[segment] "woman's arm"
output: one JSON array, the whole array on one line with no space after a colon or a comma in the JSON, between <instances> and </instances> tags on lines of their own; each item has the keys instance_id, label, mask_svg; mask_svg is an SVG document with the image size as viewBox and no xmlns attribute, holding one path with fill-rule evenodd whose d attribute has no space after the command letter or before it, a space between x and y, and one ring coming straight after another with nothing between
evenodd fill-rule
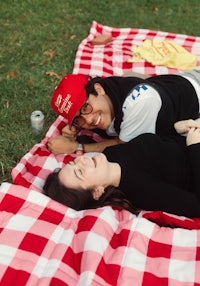
<instances>
[{"instance_id":1,"label":"woman's arm","mask_svg":"<svg viewBox=\"0 0 200 286\"><path fill-rule=\"evenodd\" d=\"M191 128L189 131L186 139L186 143L188 147L187 150L191 168L192 180L194 191L199 200L200 200L200 128Z\"/></svg>"},{"instance_id":2,"label":"woman's arm","mask_svg":"<svg viewBox=\"0 0 200 286\"><path fill-rule=\"evenodd\" d=\"M167 182L156 179L151 184L149 181L149 186L141 191L138 188L138 192L136 196L137 201L140 201L140 204L137 204L137 207L143 208L145 210L159 210L177 215L189 217L200 217L200 201L194 193L188 191L183 189L167 183ZM148 183L148 176L144 178Z\"/></svg>"},{"instance_id":3,"label":"woman's arm","mask_svg":"<svg viewBox=\"0 0 200 286\"><path fill-rule=\"evenodd\" d=\"M188 131L192 128L200 128L200 120L199 118L195 120L193 120L191 119L179 121L174 124L174 127L177 133L180 134L188 133Z\"/></svg>"},{"instance_id":4,"label":"woman's arm","mask_svg":"<svg viewBox=\"0 0 200 286\"><path fill-rule=\"evenodd\" d=\"M190 181L191 191L180 188L159 179L146 176L145 180L149 187L146 191L144 189L143 194L139 191L137 195L142 202L142 196L143 198L144 207L151 209L159 209L163 210L167 212L190 217L200 217L200 153L200 128L191 128L188 133L186 140L187 147L186 150L188 155L190 166L189 164L190 176L191 180Z\"/></svg>"}]
</instances>

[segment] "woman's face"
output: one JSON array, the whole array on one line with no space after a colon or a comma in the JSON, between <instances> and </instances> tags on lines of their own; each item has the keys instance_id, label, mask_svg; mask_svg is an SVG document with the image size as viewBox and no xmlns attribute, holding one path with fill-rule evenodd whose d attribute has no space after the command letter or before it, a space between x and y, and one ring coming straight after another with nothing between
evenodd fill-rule
<instances>
[{"instance_id":1,"label":"woman's face","mask_svg":"<svg viewBox=\"0 0 200 286\"><path fill-rule=\"evenodd\" d=\"M109 163L105 155L101 153L99 153L92 157L86 156L82 156L78 157L73 161L72 161L67 164L60 170L59 175L59 179L61 183L65 186L69 188L78 189L89 189L87 188L95 189L95 187L100 186L106 187L109 183L108 179L109 169Z\"/></svg>"}]
</instances>

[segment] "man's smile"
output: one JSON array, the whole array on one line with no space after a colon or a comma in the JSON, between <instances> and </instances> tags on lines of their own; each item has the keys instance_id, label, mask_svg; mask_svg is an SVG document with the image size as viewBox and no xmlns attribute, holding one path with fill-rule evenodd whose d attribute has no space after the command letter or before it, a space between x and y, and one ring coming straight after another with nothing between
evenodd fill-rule
<instances>
[{"instance_id":1,"label":"man's smile","mask_svg":"<svg viewBox=\"0 0 200 286\"><path fill-rule=\"evenodd\" d=\"M95 123L93 124L96 126L99 124L101 119L101 115L99 115Z\"/></svg>"}]
</instances>

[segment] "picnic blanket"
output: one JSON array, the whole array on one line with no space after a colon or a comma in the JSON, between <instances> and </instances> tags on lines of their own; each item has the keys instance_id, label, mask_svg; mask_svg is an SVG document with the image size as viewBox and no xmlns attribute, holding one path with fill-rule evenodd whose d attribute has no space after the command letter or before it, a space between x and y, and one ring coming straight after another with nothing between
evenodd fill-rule
<instances>
[{"instance_id":1,"label":"picnic blanket","mask_svg":"<svg viewBox=\"0 0 200 286\"><path fill-rule=\"evenodd\" d=\"M0 208L1 212L0 229L0 286L39 285L71 286L100 285L104 286L123 285L129 286L136 285L169 285L183 286L200 285L200 230L187 230L179 228L174 229L160 226L140 216L136 216L126 211L114 210L110 207L105 207L94 210L74 211L50 199L39 192L31 190L22 186L3 183L0 193Z\"/></svg>"},{"instance_id":2,"label":"picnic blanket","mask_svg":"<svg viewBox=\"0 0 200 286\"><path fill-rule=\"evenodd\" d=\"M122 75L128 71L131 71L148 75L171 74L179 72L180 70L163 66L154 66L149 62L142 60L138 62L130 62L130 59L133 58L132 49L133 46L141 46L146 39L152 40L169 41L167 40L173 41L184 48L189 52L197 56L197 66L200 66L200 37L197 37L180 34L175 34L166 32L135 28L116 28L105 26L94 21L91 27L89 34L80 44L76 55L73 73L77 73L88 74L92 76L101 76ZM110 35L113 39L105 45L92 45L92 41L101 34Z\"/></svg>"},{"instance_id":3,"label":"picnic blanket","mask_svg":"<svg viewBox=\"0 0 200 286\"><path fill-rule=\"evenodd\" d=\"M47 132L46 136L27 153L21 159L12 171L13 184L3 183L0 188L0 205L1 211L0 230L0 285L82 285L136 285L153 286L161 285L184 286L200 285L200 218L192 219L173 215L162 212L141 212L137 217L124 210L114 209L109 206L94 210L76 211L62 205L43 195L42 190L45 179L49 173L57 167L61 167L71 159L73 155L63 154L56 157L47 150L46 145L48 138L59 134L66 121L59 115ZM140 45L146 39L173 40L197 56L197 65L200 66L200 38L196 37L142 29L108 27L94 21L87 36L78 47L75 59L73 73L82 73L97 76L121 75L128 71L132 71L151 75L169 73L175 73L179 70L169 68L165 66L155 66L145 61L129 63L128 59L132 56L131 46ZM111 36L111 40L104 44L93 45L92 41L97 37L105 34ZM102 139L98 134L91 132L87 134L97 141Z\"/></svg>"}]
</instances>

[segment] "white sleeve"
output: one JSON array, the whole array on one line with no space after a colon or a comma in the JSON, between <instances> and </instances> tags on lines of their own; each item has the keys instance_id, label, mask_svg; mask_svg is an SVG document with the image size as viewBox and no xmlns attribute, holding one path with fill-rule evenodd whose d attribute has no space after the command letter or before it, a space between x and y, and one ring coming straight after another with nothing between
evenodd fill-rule
<instances>
[{"instance_id":1,"label":"white sleeve","mask_svg":"<svg viewBox=\"0 0 200 286\"><path fill-rule=\"evenodd\" d=\"M121 141L127 142L139 135L143 133L155 133L156 127L156 122L158 114L162 104L161 99L158 92L154 88L147 84L140 84L134 88L126 98L122 107L123 115L122 124L121 122L119 137Z\"/></svg>"}]
</instances>

